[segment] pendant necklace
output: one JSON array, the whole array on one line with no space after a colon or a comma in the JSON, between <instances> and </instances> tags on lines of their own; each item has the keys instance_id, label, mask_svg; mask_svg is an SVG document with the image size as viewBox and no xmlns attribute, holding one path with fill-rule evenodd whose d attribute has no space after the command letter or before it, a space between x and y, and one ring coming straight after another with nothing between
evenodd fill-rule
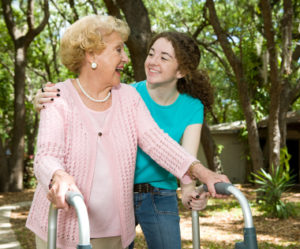
<instances>
[{"instance_id":1,"label":"pendant necklace","mask_svg":"<svg viewBox=\"0 0 300 249\"><path fill-rule=\"evenodd\" d=\"M79 78L76 78L76 81L80 89L87 98L94 102L100 103L104 102L108 100L111 94L111 91L108 92L107 96L103 99L95 99L88 95L86 91L83 88L80 83Z\"/></svg>"}]
</instances>

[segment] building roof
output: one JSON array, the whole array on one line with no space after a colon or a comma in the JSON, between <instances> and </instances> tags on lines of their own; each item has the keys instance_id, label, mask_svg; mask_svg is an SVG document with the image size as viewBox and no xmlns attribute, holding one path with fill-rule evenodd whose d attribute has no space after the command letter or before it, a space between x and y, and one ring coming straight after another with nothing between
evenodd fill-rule
<instances>
[{"instance_id":1,"label":"building roof","mask_svg":"<svg viewBox=\"0 0 300 249\"><path fill-rule=\"evenodd\" d=\"M211 125L210 128L211 133L214 134L227 133L225 134L239 133L241 129L246 127L246 125L245 121L234 121L236 122L227 123L223 123L215 125Z\"/></svg>"},{"instance_id":2,"label":"building roof","mask_svg":"<svg viewBox=\"0 0 300 249\"><path fill-rule=\"evenodd\" d=\"M210 125L210 130L212 134L230 134L239 133L241 129L242 129L246 128L246 124L245 120L240 120L242 121L238 121L227 123L223 123L215 125ZM287 125L295 126L300 126L300 110L296 110L298 111L292 111L287 113ZM259 128L266 128L268 124L268 116L267 116L259 122L258 125Z\"/></svg>"}]
</instances>

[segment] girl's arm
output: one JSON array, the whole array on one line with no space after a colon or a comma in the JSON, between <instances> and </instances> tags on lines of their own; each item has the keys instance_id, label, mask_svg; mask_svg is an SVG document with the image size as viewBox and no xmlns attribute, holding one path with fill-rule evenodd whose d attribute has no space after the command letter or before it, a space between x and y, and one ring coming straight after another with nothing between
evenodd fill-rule
<instances>
[{"instance_id":1,"label":"girl's arm","mask_svg":"<svg viewBox=\"0 0 300 249\"><path fill-rule=\"evenodd\" d=\"M185 207L189 209L197 210L201 210L205 208L207 203L207 198L209 194L207 193L200 192L195 189L196 185L194 180L193 182L189 184L185 184L181 182L180 182L182 193L182 202ZM201 136L202 124L193 124L188 126L187 126L184 132L182 139L182 145L185 149L187 151L192 155L196 157L198 152L200 141Z\"/></svg>"}]
</instances>

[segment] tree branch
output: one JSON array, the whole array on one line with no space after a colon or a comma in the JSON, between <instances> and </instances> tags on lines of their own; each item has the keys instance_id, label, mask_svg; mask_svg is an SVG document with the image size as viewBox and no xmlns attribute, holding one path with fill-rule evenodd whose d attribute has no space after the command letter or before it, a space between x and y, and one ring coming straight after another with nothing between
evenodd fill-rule
<instances>
[{"instance_id":1,"label":"tree branch","mask_svg":"<svg viewBox=\"0 0 300 249\"><path fill-rule=\"evenodd\" d=\"M43 30L45 26L48 22L50 14L49 11L49 4L48 0L44 0L44 4L43 8L44 12L44 17L40 24L39 24L37 28L33 29L31 36L32 35L36 36L38 34Z\"/></svg>"},{"instance_id":2,"label":"tree branch","mask_svg":"<svg viewBox=\"0 0 300 249\"><path fill-rule=\"evenodd\" d=\"M46 83L48 80L46 74L44 71L40 71L39 69L32 67L27 66L27 70L28 69L33 72L38 76L40 76Z\"/></svg>"},{"instance_id":3,"label":"tree branch","mask_svg":"<svg viewBox=\"0 0 300 249\"><path fill-rule=\"evenodd\" d=\"M28 0L27 7L27 13L26 13L28 28L29 30L33 30L34 28L34 15L33 11L34 7L34 2L32 0Z\"/></svg>"},{"instance_id":4,"label":"tree branch","mask_svg":"<svg viewBox=\"0 0 300 249\"><path fill-rule=\"evenodd\" d=\"M192 35L194 39L197 39L198 35L202 32L203 29L209 25L210 24L206 21L205 21L201 23L202 24L198 26L196 30Z\"/></svg>"},{"instance_id":5,"label":"tree branch","mask_svg":"<svg viewBox=\"0 0 300 249\"><path fill-rule=\"evenodd\" d=\"M248 133L249 133L249 145L252 162L254 167L254 171L263 168L263 157L259 142L259 136L254 112L251 106L251 100L249 96L249 92L247 82L244 77L244 71L243 66L241 60L237 57L232 49L231 45L228 40L226 32L222 28L218 17L216 13L215 5L213 0L206 0L206 4L205 4L209 11L209 19L210 23L213 27L214 31L217 36L224 53L231 66L236 78L236 81L239 94L239 98L241 103L244 115L246 120Z\"/></svg>"},{"instance_id":6,"label":"tree branch","mask_svg":"<svg viewBox=\"0 0 300 249\"><path fill-rule=\"evenodd\" d=\"M69 0L69 4L72 10L73 16L74 14L73 22L74 22L79 19L79 17L78 13L76 9L74 0Z\"/></svg>"},{"instance_id":7,"label":"tree branch","mask_svg":"<svg viewBox=\"0 0 300 249\"><path fill-rule=\"evenodd\" d=\"M118 18L121 19L121 14L120 9L115 3L115 1L111 0L103 0L107 8L109 14Z\"/></svg>"},{"instance_id":8,"label":"tree branch","mask_svg":"<svg viewBox=\"0 0 300 249\"><path fill-rule=\"evenodd\" d=\"M295 86L294 86L290 92L291 105L299 98L300 92L300 79L298 79Z\"/></svg>"},{"instance_id":9,"label":"tree branch","mask_svg":"<svg viewBox=\"0 0 300 249\"><path fill-rule=\"evenodd\" d=\"M226 56L236 75L240 77L242 76L240 71L239 69L241 65L241 62L236 56L231 48L230 44L228 41L226 32L222 29L218 18L216 12L213 0L207 0L206 2L206 6L208 7L210 14L209 20L212 25L220 43Z\"/></svg>"},{"instance_id":10,"label":"tree branch","mask_svg":"<svg viewBox=\"0 0 300 249\"><path fill-rule=\"evenodd\" d=\"M267 48L270 56L269 57L270 71L271 71L270 75L270 79L272 83L273 87L274 87L279 84L278 83L278 70L277 55L276 46L274 38L274 31L272 21L272 16L270 3L266 0L261 0L260 2L261 6L261 10L264 23L264 31L265 37L267 41Z\"/></svg>"},{"instance_id":11,"label":"tree branch","mask_svg":"<svg viewBox=\"0 0 300 249\"><path fill-rule=\"evenodd\" d=\"M86 1L90 4L93 10L94 14L98 14L97 7L94 1L92 0L90 0Z\"/></svg>"},{"instance_id":12,"label":"tree branch","mask_svg":"<svg viewBox=\"0 0 300 249\"><path fill-rule=\"evenodd\" d=\"M208 44L201 42L197 40L197 42L199 45L204 47L205 49L206 50L215 56L220 62L223 66L225 70L225 71L229 78L234 79L234 75L232 74L229 66L227 62L220 57L219 54L210 47L209 48Z\"/></svg>"},{"instance_id":13,"label":"tree branch","mask_svg":"<svg viewBox=\"0 0 300 249\"><path fill-rule=\"evenodd\" d=\"M13 19L13 16L11 6L11 1L7 0L2 0L2 5L3 13L6 25L9 33L12 38L12 39L15 44L16 38L17 40L16 33L16 25Z\"/></svg>"},{"instance_id":14,"label":"tree branch","mask_svg":"<svg viewBox=\"0 0 300 249\"><path fill-rule=\"evenodd\" d=\"M4 61L1 60L0 63L7 71L11 76L12 80L14 77L14 73L12 69L11 71L11 67L2 62Z\"/></svg>"},{"instance_id":15,"label":"tree branch","mask_svg":"<svg viewBox=\"0 0 300 249\"><path fill-rule=\"evenodd\" d=\"M300 45L298 44L297 44L294 51L293 52L292 56L292 60L296 62L299 60L300 56Z\"/></svg>"},{"instance_id":16,"label":"tree branch","mask_svg":"<svg viewBox=\"0 0 300 249\"><path fill-rule=\"evenodd\" d=\"M291 71L292 53L292 38L293 18L293 10L292 1L290 0L284 0L284 15L282 21L282 59L281 70L281 74L287 74L287 75L291 74L292 70Z\"/></svg>"},{"instance_id":17,"label":"tree branch","mask_svg":"<svg viewBox=\"0 0 300 249\"><path fill-rule=\"evenodd\" d=\"M72 23L72 20L68 19L66 16L60 9L57 5L55 1L56 0L51 0L51 2L54 6L63 19L69 22L70 23Z\"/></svg>"}]
</instances>

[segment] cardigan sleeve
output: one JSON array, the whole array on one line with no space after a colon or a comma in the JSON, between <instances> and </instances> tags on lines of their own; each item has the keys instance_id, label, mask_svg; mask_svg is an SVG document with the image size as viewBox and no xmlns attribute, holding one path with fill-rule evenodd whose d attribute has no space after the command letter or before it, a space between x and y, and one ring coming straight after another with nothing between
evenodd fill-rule
<instances>
[{"instance_id":1,"label":"cardigan sleeve","mask_svg":"<svg viewBox=\"0 0 300 249\"><path fill-rule=\"evenodd\" d=\"M184 148L171 138L168 134L163 132L156 123L152 117L141 97L136 106L137 114L138 144L142 150L161 166L181 180L183 183L187 184L191 182L191 179L186 173L188 169L192 162L196 161L197 159L184 150Z\"/></svg>"},{"instance_id":2,"label":"cardigan sleeve","mask_svg":"<svg viewBox=\"0 0 300 249\"><path fill-rule=\"evenodd\" d=\"M40 116L39 130L38 134L37 143L37 151L35 156L34 165L34 171L38 181L43 187L47 192L49 184L54 172L59 169L64 170L65 142L65 120L63 108L65 104L62 99L56 99L54 103L47 105L46 109L42 110Z\"/></svg>"}]
</instances>

